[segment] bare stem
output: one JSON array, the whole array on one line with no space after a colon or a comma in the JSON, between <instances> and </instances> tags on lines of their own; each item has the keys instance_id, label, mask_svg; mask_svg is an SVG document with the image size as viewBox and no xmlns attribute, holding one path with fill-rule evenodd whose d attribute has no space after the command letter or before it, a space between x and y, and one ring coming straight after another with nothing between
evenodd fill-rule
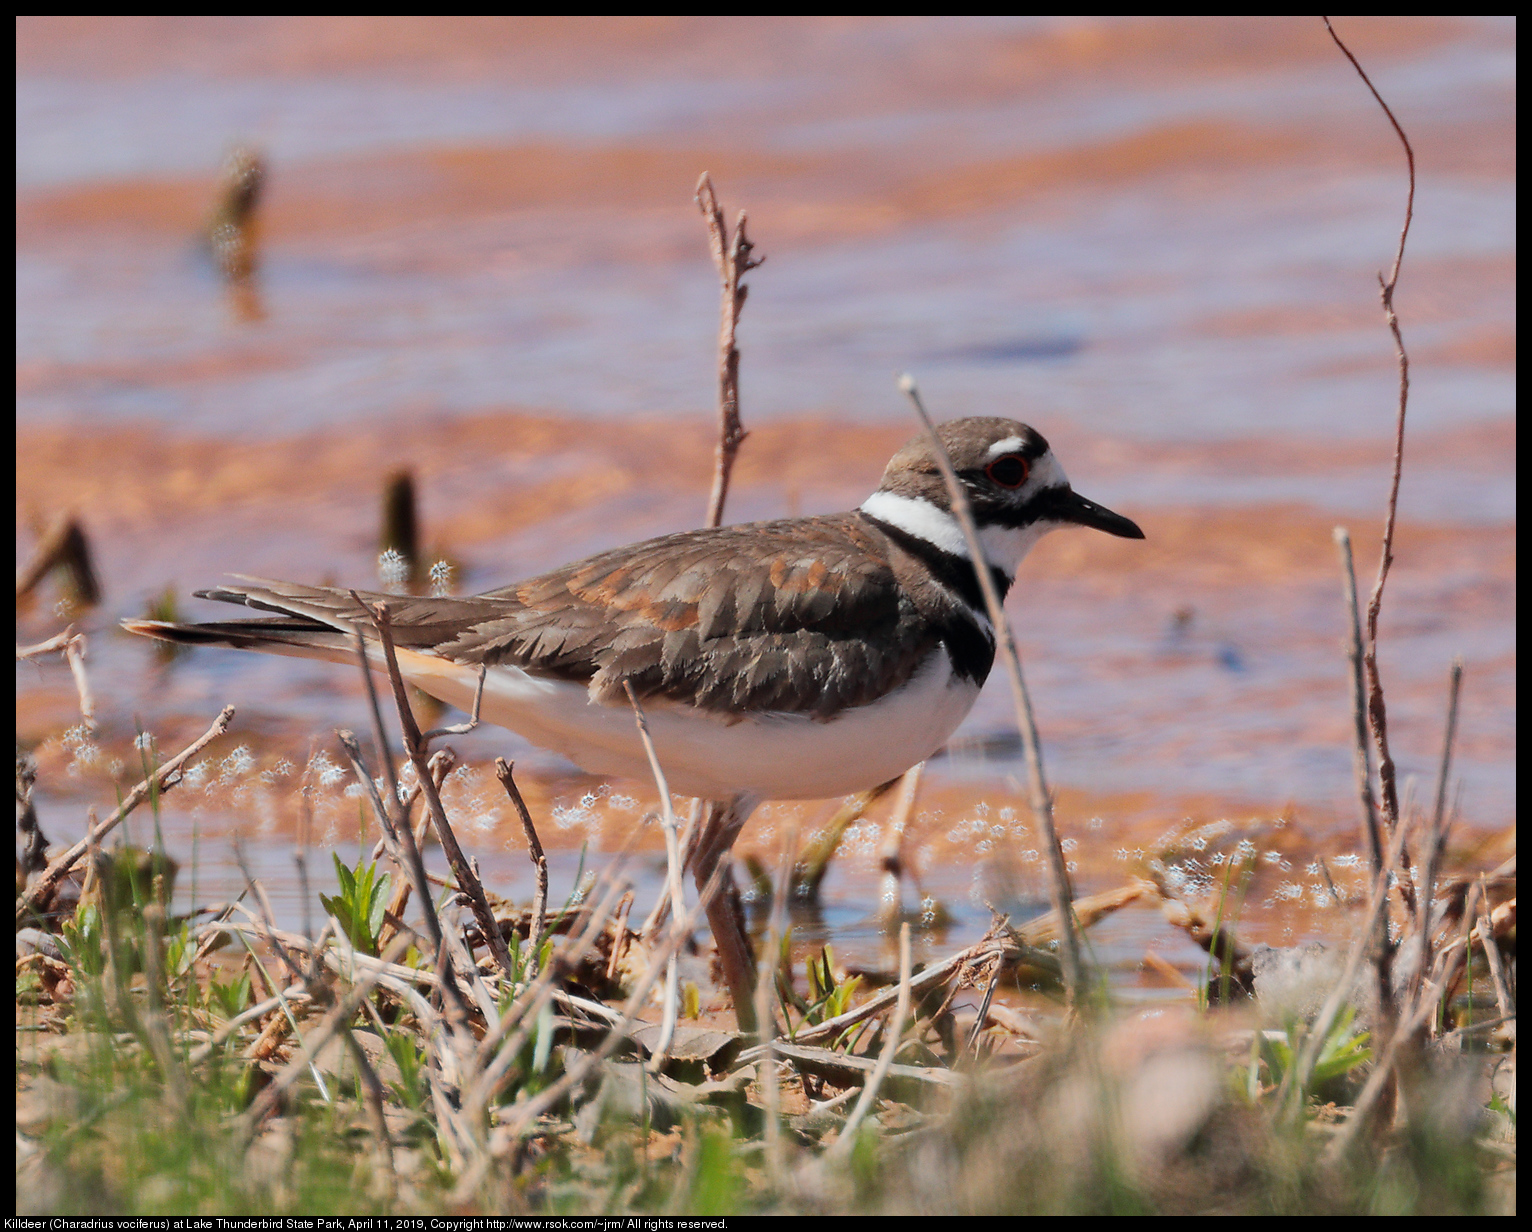
<instances>
[{"instance_id":1,"label":"bare stem","mask_svg":"<svg viewBox=\"0 0 1532 1232\"><path fill-rule=\"evenodd\" d=\"M1035 720L1010 627L975 525L970 504L945 448L921 400L914 379L907 374L900 378L900 388L908 395L928 435L952 503L952 511L961 526L995 636L997 655L1005 666L1011 685L1018 728L1023 740L1029 775L1029 801L1049 856L1051 899L1061 924L1061 952L1067 997L1071 1006L1078 1003L1082 985L1081 961L1071 908L1072 892L1054 821L1052 800L1045 781Z\"/></svg>"},{"instance_id":2,"label":"bare stem","mask_svg":"<svg viewBox=\"0 0 1532 1232\"><path fill-rule=\"evenodd\" d=\"M1412 146L1403 128L1362 67L1325 16L1326 30L1357 72L1389 120L1404 149L1408 168L1408 188L1404 218L1392 267L1388 275L1379 274L1380 296L1386 321L1394 340L1399 372L1399 390L1393 468L1377 577L1368 603L1366 652L1364 657L1368 686L1368 716L1379 756L1379 779L1384 815L1391 829L1400 821L1395 767L1389 751L1385 707L1377 660L1377 628L1384 588L1393 559L1392 550L1401 477L1409 383L1409 362L1394 305L1394 296L1412 218L1415 189L1415 162Z\"/></svg>"},{"instance_id":3,"label":"bare stem","mask_svg":"<svg viewBox=\"0 0 1532 1232\"><path fill-rule=\"evenodd\" d=\"M234 706L226 706L208 730L188 747L131 790L118 808L103 822L91 826L86 836L52 861L45 872L17 899L16 918L18 925L23 924L38 903L46 901L56 887L83 856L152 794L165 791L172 785L182 767L208 744L227 731L235 712Z\"/></svg>"},{"instance_id":4,"label":"bare stem","mask_svg":"<svg viewBox=\"0 0 1532 1232\"><path fill-rule=\"evenodd\" d=\"M93 735L99 730L95 718L94 703L85 666L87 645L85 635L76 631L71 624L63 632L41 643L28 647L17 647L17 661L37 658L50 653L62 653L70 668L77 691L82 719L88 731Z\"/></svg>"},{"instance_id":5,"label":"bare stem","mask_svg":"<svg viewBox=\"0 0 1532 1232\"><path fill-rule=\"evenodd\" d=\"M526 837L537 880L529 924L528 942L532 950L532 968L535 972L536 948L540 942L546 907L549 877L547 860L528 809L513 778L513 765L502 758L497 757L495 763L496 773L516 809Z\"/></svg>"},{"instance_id":6,"label":"bare stem","mask_svg":"<svg viewBox=\"0 0 1532 1232\"><path fill-rule=\"evenodd\" d=\"M1487 886L1481 874L1478 883L1480 891L1479 900L1480 910L1478 930L1497 999L1497 1006L1503 1018L1515 1015L1515 1004L1510 992L1491 918L1491 908Z\"/></svg>"},{"instance_id":7,"label":"bare stem","mask_svg":"<svg viewBox=\"0 0 1532 1232\"><path fill-rule=\"evenodd\" d=\"M697 182L696 199L707 225L711 252L722 283L719 346L719 437L715 455L715 473L706 522L707 527L720 526L735 456L747 434L740 422L738 383L739 355L735 340L738 322L748 291L742 276L765 260L752 256L753 246L747 236L747 217L744 211L739 212L732 242L709 175L705 171Z\"/></svg>"},{"instance_id":8,"label":"bare stem","mask_svg":"<svg viewBox=\"0 0 1532 1232\"><path fill-rule=\"evenodd\" d=\"M89 731L94 734L98 729L95 717L95 707L85 667L86 649L86 640L84 634L76 634L66 643L65 652L77 690L82 720Z\"/></svg>"},{"instance_id":9,"label":"bare stem","mask_svg":"<svg viewBox=\"0 0 1532 1232\"><path fill-rule=\"evenodd\" d=\"M900 976L897 1002L877 1064L865 1086L857 1103L830 1152L830 1156L843 1158L850 1153L859 1127L876 1102L878 1092L892 1065L900 1043L911 1000L911 957L910 926L906 921L900 927Z\"/></svg>"},{"instance_id":10,"label":"bare stem","mask_svg":"<svg viewBox=\"0 0 1532 1232\"><path fill-rule=\"evenodd\" d=\"M1401 855L1410 826L1406 824L1396 829L1382 869L1375 878L1367 915L1351 947L1341 976L1334 986L1309 1030L1294 1064L1288 1068L1276 1101L1278 1108L1287 1107L1294 1115L1300 1110L1302 1094L1307 1087L1329 1031L1342 1004L1351 994L1357 972L1374 936L1386 917L1385 911L1391 874Z\"/></svg>"},{"instance_id":11,"label":"bare stem","mask_svg":"<svg viewBox=\"0 0 1532 1232\"><path fill-rule=\"evenodd\" d=\"M517 1117L509 1131L514 1138L523 1134L542 1113L555 1106L572 1090L576 1088L596 1066L602 1063L627 1036L639 1010L647 1001L651 990L659 975L661 956L667 960L694 928L723 882L723 871L720 866L700 889L697 904L665 941L661 952L637 984L624 1006L622 1020L612 1028L597 1049L572 1065L563 1076L544 1090L518 1106Z\"/></svg>"},{"instance_id":12,"label":"bare stem","mask_svg":"<svg viewBox=\"0 0 1532 1232\"><path fill-rule=\"evenodd\" d=\"M470 716L467 722L430 730L422 734L422 744L429 744L433 739L443 736L468 734L479 725L482 701L487 675L487 665L481 664Z\"/></svg>"},{"instance_id":13,"label":"bare stem","mask_svg":"<svg viewBox=\"0 0 1532 1232\"><path fill-rule=\"evenodd\" d=\"M300 1075L310 1058L317 1056L331 1036L347 1024L377 980L382 968L364 970L361 977L339 1001L315 1030L303 1038L301 1051L260 1093L242 1118L248 1136L252 1136L262 1119L276 1107L282 1095ZM398 936L381 957L381 964L395 963L408 948L409 936Z\"/></svg>"},{"instance_id":14,"label":"bare stem","mask_svg":"<svg viewBox=\"0 0 1532 1232\"><path fill-rule=\"evenodd\" d=\"M1372 791L1367 719L1366 687L1363 663L1363 648L1356 582L1350 538L1345 528L1336 526L1333 536L1340 553L1343 570L1343 593L1350 631L1348 657L1351 667L1355 743L1353 752L1354 770L1364 830L1369 846L1373 876L1377 877L1382 867L1384 854L1376 803Z\"/></svg>"},{"instance_id":15,"label":"bare stem","mask_svg":"<svg viewBox=\"0 0 1532 1232\"><path fill-rule=\"evenodd\" d=\"M1446 801L1453 745L1456 732L1463 667L1462 658L1456 658L1451 666L1446 722L1431 824L1423 859L1418 897L1417 929L1420 952L1410 990L1413 997L1433 965L1432 942L1432 914L1435 886L1447 832Z\"/></svg>"},{"instance_id":16,"label":"bare stem","mask_svg":"<svg viewBox=\"0 0 1532 1232\"><path fill-rule=\"evenodd\" d=\"M624 686L633 709L638 730L659 794L661 817L667 852L668 883L674 929L680 927L684 910L684 893L681 879L682 871L676 823L667 779L660 764L644 713L631 683L625 681ZM667 965L661 1030L649 1063L650 1072L657 1073L663 1069L674 1032L678 1009L678 955L673 947Z\"/></svg>"},{"instance_id":17,"label":"bare stem","mask_svg":"<svg viewBox=\"0 0 1532 1232\"><path fill-rule=\"evenodd\" d=\"M440 842L462 893L466 896L487 946L506 978L514 981L515 969L478 876L464 855L447 818L428 765L420 731L411 709L398 663L386 604L381 602L372 609L400 719L405 749L413 764Z\"/></svg>"}]
</instances>

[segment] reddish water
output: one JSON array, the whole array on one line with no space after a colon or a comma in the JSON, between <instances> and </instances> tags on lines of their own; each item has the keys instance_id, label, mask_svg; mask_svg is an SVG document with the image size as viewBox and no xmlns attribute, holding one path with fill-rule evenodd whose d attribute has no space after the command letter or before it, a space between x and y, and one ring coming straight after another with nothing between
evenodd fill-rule
<instances>
[{"instance_id":1,"label":"reddish water","mask_svg":"<svg viewBox=\"0 0 1532 1232\"><path fill-rule=\"evenodd\" d=\"M104 733L94 765L63 741L74 699L63 668L18 666L18 726L45 761L44 829L77 832L84 801L108 799L111 760L129 761L135 719L172 744L231 701L252 760L217 792L187 792L165 820L184 839L200 814L207 878L232 877L224 835L251 825L238 782L267 795L271 869L289 869L290 791L258 776L309 756L308 735L365 722L358 684L341 670L204 650L166 666L111 627L172 584L183 594L228 572L374 583L379 488L395 466L415 469L428 541L459 561L459 589L485 589L588 552L700 521L710 472L717 289L690 192L705 168L765 252L740 329L746 426L730 521L849 507L871 491L890 452L914 430L891 376L912 369L937 415L1017 414L1049 436L1079 490L1141 522L1145 543L1059 533L1029 558L1011 604L1066 830L1077 839L1086 889L1108 884L1182 819L1294 819L1266 836L1270 933L1310 929L1278 874L1303 845L1343 856L1355 845L1340 586L1330 529L1351 526L1365 587L1375 567L1396 398L1392 348L1376 303L1376 271L1390 261L1403 202L1403 161L1388 126L1316 21L1280 20L512 21L27 18L18 25L18 553L62 509L78 512L91 536L107 599L86 621ZM1515 821L1514 28L1505 20L1391 19L1342 26L1412 135L1420 172L1415 227L1397 301L1413 360L1410 441L1381 649L1395 759L1420 798L1431 792L1450 657L1467 663L1459 754L1464 843L1505 831ZM992 832L1018 769L1004 682L996 679L933 772L913 837L925 880L982 924L974 869L1027 835ZM229 298L196 242L224 151L236 140L261 148L270 168L255 286ZM458 741L469 761L519 756L573 874L580 835L611 848L623 818L558 764L502 732ZM871 838L832 880L831 930L852 940L875 895ZM525 874L514 831L486 798L477 842L506 890ZM22 641L56 631L51 590L19 618ZM1120 942L1127 962L1160 936L1147 912Z\"/></svg>"}]
</instances>

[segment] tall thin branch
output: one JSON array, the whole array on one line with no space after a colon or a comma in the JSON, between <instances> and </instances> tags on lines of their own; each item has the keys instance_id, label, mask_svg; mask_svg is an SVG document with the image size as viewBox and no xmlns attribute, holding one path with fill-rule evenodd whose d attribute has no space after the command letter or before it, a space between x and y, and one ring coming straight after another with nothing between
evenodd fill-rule
<instances>
[{"instance_id":1,"label":"tall thin branch","mask_svg":"<svg viewBox=\"0 0 1532 1232\"><path fill-rule=\"evenodd\" d=\"M1394 340L1399 371L1399 393L1392 477L1377 577L1367 606L1367 638L1364 660L1368 684L1368 715L1379 758L1379 785L1384 815L1391 829L1399 823L1399 808L1395 768L1389 751L1384 700L1377 659L1377 628L1384 588L1393 559L1392 550L1402 469L1406 415L1409 387L1409 362L1394 305L1394 296L1413 214L1415 187L1415 162L1413 149L1405 131L1351 51L1336 33L1327 16L1323 18L1328 33L1355 69L1387 117L1404 149L1408 168L1408 188L1405 212L1392 269L1386 276L1379 272L1380 296L1385 319Z\"/></svg>"},{"instance_id":2,"label":"tall thin branch","mask_svg":"<svg viewBox=\"0 0 1532 1232\"><path fill-rule=\"evenodd\" d=\"M528 939L530 950L527 970L535 975L537 948L541 939L547 900L549 875L547 859L529 811L513 778L513 764L498 756L495 762L496 774L516 809L524 831L536 876L536 886L528 926Z\"/></svg>"},{"instance_id":3,"label":"tall thin branch","mask_svg":"<svg viewBox=\"0 0 1532 1232\"><path fill-rule=\"evenodd\" d=\"M1462 658L1455 658L1451 666L1446 721L1430 830L1421 863L1421 879L1417 899L1418 907L1417 928L1420 953L1409 991L1412 997L1417 994L1433 963L1432 942L1433 922L1431 918L1436 881L1445 844L1448 827L1446 801L1452 753L1456 732L1463 667Z\"/></svg>"},{"instance_id":4,"label":"tall thin branch","mask_svg":"<svg viewBox=\"0 0 1532 1232\"><path fill-rule=\"evenodd\" d=\"M997 657L1003 662L1011 685L1018 728L1023 740L1028 769L1030 805L1049 856L1051 899L1060 924L1061 956L1067 997L1071 1006L1078 1003L1082 989L1082 968L1071 906L1072 892L1054 821L1052 799L1045 781L1035 720L1010 627L975 525L970 503L945 448L921 400L913 378L906 374L900 378L900 388L908 395L931 441L935 459L945 480L952 503L952 511L961 526L995 636Z\"/></svg>"},{"instance_id":5,"label":"tall thin branch","mask_svg":"<svg viewBox=\"0 0 1532 1232\"><path fill-rule=\"evenodd\" d=\"M1373 876L1377 878L1382 867L1384 854L1377 807L1372 789L1367 720L1367 693L1360 616L1351 542L1346 528L1336 527L1332 535L1340 552L1343 576L1343 601L1349 620L1348 658L1351 668L1355 741L1353 747L1354 770L1364 831L1368 842Z\"/></svg>"},{"instance_id":6,"label":"tall thin branch","mask_svg":"<svg viewBox=\"0 0 1532 1232\"><path fill-rule=\"evenodd\" d=\"M420 730L412 711L398 664L387 605L380 601L371 610L382 647L384 661L399 715L405 750L413 764L440 843L456 878L458 887L468 900L488 950L507 979L515 981L515 968L478 876L463 853L448 820L429 768ZM410 830L407 824L401 828L407 836Z\"/></svg>"},{"instance_id":7,"label":"tall thin branch","mask_svg":"<svg viewBox=\"0 0 1532 1232\"><path fill-rule=\"evenodd\" d=\"M753 247L747 236L747 214L739 211L732 242L709 175L705 171L697 182L696 199L707 225L711 252L720 277L722 288L719 345L719 437L715 455L715 476L708 509L706 527L720 526L735 457L747 434L740 422L738 382L739 354L735 340L738 321L748 293L742 275L763 263L765 257L752 257Z\"/></svg>"},{"instance_id":8,"label":"tall thin branch","mask_svg":"<svg viewBox=\"0 0 1532 1232\"><path fill-rule=\"evenodd\" d=\"M668 781L660 764L644 712L631 683L625 680L624 685L633 710L637 727L658 791L667 855L668 884L674 929L679 927L684 913L684 894L682 880L682 862ZM676 1024L678 1008L678 946L672 949L667 966L661 1030L649 1063L650 1072L659 1073L664 1067Z\"/></svg>"}]
</instances>

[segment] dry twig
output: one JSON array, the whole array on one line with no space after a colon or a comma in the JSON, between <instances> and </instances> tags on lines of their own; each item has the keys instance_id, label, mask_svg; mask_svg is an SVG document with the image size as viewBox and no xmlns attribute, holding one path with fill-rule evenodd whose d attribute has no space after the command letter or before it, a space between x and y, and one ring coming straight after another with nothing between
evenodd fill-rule
<instances>
[{"instance_id":1,"label":"dry twig","mask_svg":"<svg viewBox=\"0 0 1532 1232\"><path fill-rule=\"evenodd\" d=\"M1391 834L1407 827L1401 818L1395 768L1388 743L1386 710L1378 663L1378 623L1384 589L1391 564L1401 478L1409 383L1409 362L1393 301L1412 218L1415 189L1415 164L1412 146L1401 125L1352 52L1340 38L1327 16L1323 18L1325 27L1338 48L1342 51L1387 117L1403 147L1408 167L1408 187L1403 220L1393 264L1388 274L1379 273L1380 296L1385 319L1394 341L1399 372L1399 388L1392 473L1377 576L1367 607L1366 640L1360 655L1367 686L1367 715L1378 757L1378 786L1384 820ZM1391 1035L1397 1026L1392 974L1394 948L1389 935L1386 908L1378 926L1381 930L1375 956L1378 1002L1375 1036L1384 1051L1392 1053L1400 1042ZM1398 885L1408 911L1419 910L1408 878L1402 876ZM1401 845L1397 859L1406 871L1409 866L1408 854ZM1373 839L1374 865L1379 861L1381 842ZM1384 907L1388 885L1384 882ZM1420 946L1429 944L1422 935Z\"/></svg>"},{"instance_id":2,"label":"dry twig","mask_svg":"<svg viewBox=\"0 0 1532 1232\"><path fill-rule=\"evenodd\" d=\"M844 1158L851 1150L858 1128L876 1102L878 1092L892 1065L900 1043L911 1000L911 970L910 925L906 922L900 927L900 976L897 1002L877 1065L862 1091L862 1095L841 1131L839 1137L829 1153L832 1158Z\"/></svg>"},{"instance_id":3,"label":"dry twig","mask_svg":"<svg viewBox=\"0 0 1532 1232\"><path fill-rule=\"evenodd\" d=\"M1276 1107L1289 1109L1294 1115L1300 1109L1301 1094L1307 1087L1328 1035L1342 1004L1351 994L1358 970L1385 916L1391 875L1400 858L1410 827L1407 820L1396 829L1383 867L1375 879L1368 913L1351 947L1342 973L1312 1024L1293 1064L1289 1066L1278 1094Z\"/></svg>"},{"instance_id":4,"label":"dry twig","mask_svg":"<svg viewBox=\"0 0 1532 1232\"><path fill-rule=\"evenodd\" d=\"M1362 814L1364 832L1368 840L1373 876L1377 876L1382 865L1384 853L1376 802L1373 796L1367 722L1367 695L1360 616L1350 537L1345 528L1336 526L1332 534L1340 553L1343 571L1343 599L1349 619L1350 633L1348 656L1350 662L1353 700L1354 736L1353 756L1355 777Z\"/></svg>"},{"instance_id":5,"label":"dry twig","mask_svg":"<svg viewBox=\"0 0 1532 1232\"><path fill-rule=\"evenodd\" d=\"M994 633L997 655L1005 666L1011 686L1018 728L1023 740L1029 774L1029 801L1049 856L1050 890L1053 906L1061 922L1061 948L1066 994L1071 1005L1077 1004L1082 988L1082 973L1078 939L1071 914L1072 890L1054 822L1052 798L1045 781L1035 720L1008 619L999 596L973 518L970 503L945 448L921 400L913 378L907 374L900 378L900 388L908 395L927 433L951 498L952 511L961 526Z\"/></svg>"},{"instance_id":6,"label":"dry twig","mask_svg":"<svg viewBox=\"0 0 1532 1232\"><path fill-rule=\"evenodd\" d=\"M208 744L227 731L235 712L234 706L226 706L206 732L178 755L132 789L114 813L103 822L91 826L86 836L52 861L45 872L17 899L16 920L20 926L38 904L48 899L58 884L87 852L153 793L162 792L173 786L182 767Z\"/></svg>"},{"instance_id":7,"label":"dry twig","mask_svg":"<svg viewBox=\"0 0 1532 1232\"><path fill-rule=\"evenodd\" d=\"M61 652L69 665L79 698L81 716L87 730L93 735L98 731L95 715L94 701L85 667L87 645L85 635L76 631L71 624L63 632L41 643L28 647L17 647L17 660L34 659L50 653Z\"/></svg>"},{"instance_id":8,"label":"dry twig","mask_svg":"<svg viewBox=\"0 0 1532 1232\"><path fill-rule=\"evenodd\" d=\"M92 562L88 541L81 525L73 515L63 514L56 519L42 536L31 560L17 576L16 593L18 602L27 597L52 570L60 567L66 575L68 599L83 606L94 606L100 602L101 590Z\"/></svg>"},{"instance_id":9,"label":"dry twig","mask_svg":"<svg viewBox=\"0 0 1532 1232\"><path fill-rule=\"evenodd\" d=\"M496 774L516 809L528 843L529 853L535 869L537 882L529 920L528 942L531 950L529 972L536 974L536 955L544 924L548 886L548 863L529 811L513 777L513 764L497 756L495 763Z\"/></svg>"},{"instance_id":10,"label":"dry twig","mask_svg":"<svg viewBox=\"0 0 1532 1232\"><path fill-rule=\"evenodd\" d=\"M1355 740L1353 756L1355 778L1371 855L1374 880L1383 876L1384 861L1383 836L1372 792L1366 724L1366 688L1364 682L1365 655L1361 635L1357 594L1349 535L1344 528L1336 527L1333 534L1342 558L1344 591L1350 627L1349 657L1351 665ZM1395 947L1388 928L1388 913L1386 908L1377 922L1377 945L1372 951L1379 1012L1376 1027L1385 1049L1391 1041L1388 1037L1395 1013L1392 973ZM1401 879L1398 884L1402 893L1407 893L1407 884ZM1401 847L1400 858L1406 858Z\"/></svg>"},{"instance_id":11,"label":"dry twig","mask_svg":"<svg viewBox=\"0 0 1532 1232\"><path fill-rule=\"evenodd\" d=\"M1409 387L1409 362L1394 305L1394 296L1412 218L1415 189L1415 162L1412 146L1401 125L1349 48L1339 37L1327 17L1323 18L1327 31L1355 69L1387 117L1404 149L1408 168L1408 189L1404 218L1392 267L1387 276L1379 272L1380 296L1386 321L1394 340L1399 371L1399 394L1392 476L1377 577L1367 608L1367 642L1364 660L1368 683L1368 714L1379 757L1379 778L1384 814L1391 829L1399 823L1399 808L1394 764L1389 752L1383 694L1377 660L1377 628L1384 587L1393 558L1392 550L1401 477L1406 415Z\"/></svg>"},{"instance_id":12,"label":"dry twig","mask_svg":"<svg viewBox=\"0 0 1532 1232\"><path fill-rule=\"evenodd\" d=\"M723 212L708 174L704 172L697 183L696 200L707 224L711 252L722 283L719 348L719 437L715 458L715 475L705 524L709 527L720 526L733 465L739 448L747 434L740 423L738 383L739 355L735 339L738 321L748 293L742 276L765 260L752 256L753 246L747 237L747 215L740 210L731 244Z\"/></svg>"},{"instance_id":13,"label":"dry twig","mask_svg":"<svg viewBox=\"0 0 1532 1232\"><path fill-rule=\"evenodd\" d=\"M637 727L659 794L662 827L666 844L668 881L672 919L672 931L680 928L684 911L681 860L677 830L668 783L654 746L645 715L631 683L625 681L624 685L634 712ZM672 947L667 966L661 1031L652 1053L650 1064L650 1072L658 1073L663 1069L674 1032L678 1009L678 946Z\"/></svg>"},{"instance_id":14,"label":"dry twig","mask_svg":"<svg viewBox=\"0 0 1532 1232\"><path fill-rule=\"evenodd\" d=\"M364 970L362 976L308 1036L303 1038L300 1053L260 1093L242 1117L247 1137L252 1136L264 1117L275 1108L284 1092L295 1082L310 1057L316 1056L333 1034L347 1024L378 979L379 970ZM383 955L382 962L390 964L403 955L410 942L408 935L400 935Z\"/></svg>"},{"instance_id":15,"label":"dry twig","mask_svg":"<svg viewBox=\"0 0 1532 1232\"><path fill-rule=\"evenodd\" d=\"M1414 999L1433 964L1432 943L1434 924L1432 917L1437 876L1449 826L1445 811L1452 752L1456 731L1463 666L1461 659L1455 659L1450 672L1448 707L1431 824L1421 866L1421 882L1418 895L1417 936L1419 954L1408 992L1409 998Z\"/></svg>"},{"instance_id":16,"label":"dry twig","mask_svg":"<svg viewBox=\"0 0 1532 1232\"><path fill-rule=\"evenodd\" d=\"M479 725L482 701L487 675L487 665L481 664L469 718L467 722L430 730L421 734L421 742L424 747L439 736L464 735L472 731Z\"/></svg>"},{"instance_id":17,"label":"dry twig","mask_svg":"<svg viewBox=\"0 0 1532 1232\"><path fill-rule=\"evenodd\" d=\"M1481 875L1479 882L1481 911L1478 920L1477 931L1482 939L1483 949L1496 996L1497 1006L1502 1018L1509 1018L1515 1015L1515 1005L1511 994L1491 919L1487 887Z\"/></svg>"},{"instance_id":18,"label":"dry twig","mask_svg":"<svg viewBox=\"0 0 1532 1232\"><path fill-rule=\"evenodd\" d=\"M443 851L478 923L486 944L507 979L515 979L515 969L478 877L461 850L446 814L426 761L425 748L410 705L398 664L386 602L378 602L372 610L400 720L405 750L414 766Z\"/></svg>"}]
</instances>

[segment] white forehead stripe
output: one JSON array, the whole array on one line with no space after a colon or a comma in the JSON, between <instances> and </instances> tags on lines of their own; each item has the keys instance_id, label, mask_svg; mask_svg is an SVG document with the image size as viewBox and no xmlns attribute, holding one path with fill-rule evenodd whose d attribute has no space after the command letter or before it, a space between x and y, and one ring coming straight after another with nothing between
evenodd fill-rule
<instances>
[{"instance_id":1,"label":"white forehead stripe","mask_svg":"<svg viewBox=\"0 0 1532 1232\"><path fill-rule=\"evenodd\" d=\"M1010 436L996 442L990 447L985 455L987 459L994 459L1006 453L1019 452L1022 448L1024 443L1022 438L1018 436Z\"/></svg>"}]
</instances>

